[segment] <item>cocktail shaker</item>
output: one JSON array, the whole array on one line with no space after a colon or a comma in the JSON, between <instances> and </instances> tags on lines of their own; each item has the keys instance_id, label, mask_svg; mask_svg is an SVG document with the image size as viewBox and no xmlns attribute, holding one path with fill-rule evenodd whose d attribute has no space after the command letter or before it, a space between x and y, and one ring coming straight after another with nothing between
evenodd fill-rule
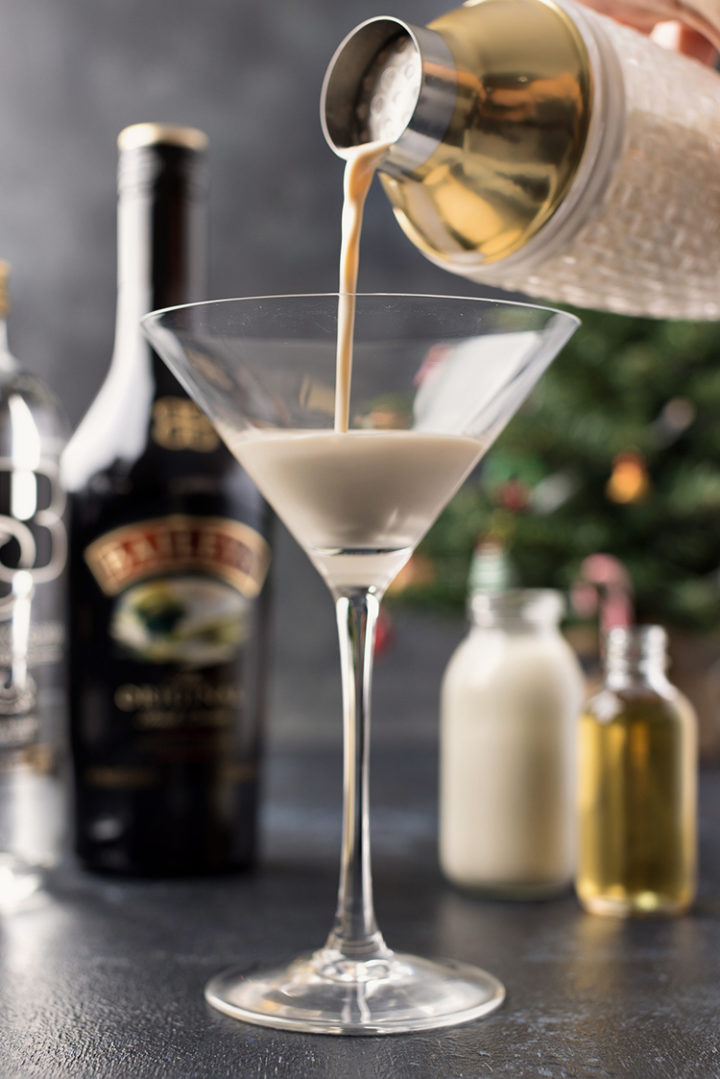
<instances>
[{"instance_id":1,"label":"cocktail shaker","mask_svg":"<svg viewBox=\"0 0 720 1079\"><path fill-rule=\"evenodd\" d=\"M343 40L325 73L320 113L326 138L336 152L365 141L388 141L378 171L399 223L414 244L436 265L478 282L580 306L655 317L711 319L720 317L720 75L694 60L664 50L639 33L568 0L471 0L422 28L385 16L364 21Z\"/></svg>"}]
</instances>

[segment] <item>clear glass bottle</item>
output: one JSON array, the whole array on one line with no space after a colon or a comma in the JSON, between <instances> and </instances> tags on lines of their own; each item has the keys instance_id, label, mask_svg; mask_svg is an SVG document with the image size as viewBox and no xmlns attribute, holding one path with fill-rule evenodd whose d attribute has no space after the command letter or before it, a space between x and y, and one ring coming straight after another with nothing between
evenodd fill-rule
<instances>
[{"instance_id":1,"label":"clear glass bottle","mask_svg":"<svg viewBox=\"0 0 720 1079\"><path fill-rule=\"evenodd\" d=\"M43 871L59 859L65 835L67 772L65 645L66 500L59 473L59 459L70 432L62 407L42 380L28 372L9 351L6 322L9 311L9 264L0 261L0 909L8 909L27 898L42 883Z\"/></svg>"},{"instance_id":2,"label":"clear glass bottle","mask_svg":"<svg viewBox=\"0 0 720 1079\"><path fill-rule=\"evenodd\" d=\"M605 674L603 688L588 701L580 722L578 811L579 845L576 890L583 908L595 914L624 915L678 914L686 910L693 900L696 884L697 811L696 806L697 737L693 707L665 677L667 636L660 626L612 628L605 637Z\"/></svg>"},{"instance_id":3,"label":"clear glass bottle","mask_svg":"<svg viewBox=\"0 0 720 1079\"><path fill-rule=\"evenodd\" d=\"M471 630L451 658L442 682L440 752L440 863L447 878L463 888L492 895L514 898L546 897L571 887L575 865L574 816L575 734L578 710L584 693L582 674L576 658L558 628L564 605L561 594L551 590L512 590L498 593L477 592L470 596Z\"/></svg>"}]
</instances>

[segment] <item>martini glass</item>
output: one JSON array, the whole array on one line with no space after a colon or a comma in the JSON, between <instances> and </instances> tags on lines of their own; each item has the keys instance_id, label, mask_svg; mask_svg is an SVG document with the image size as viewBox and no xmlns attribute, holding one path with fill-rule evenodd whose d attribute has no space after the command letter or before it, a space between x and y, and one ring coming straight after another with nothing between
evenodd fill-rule
<instances>
[{"instance_id":1,"label":"martini glass","mask_svg":"<svg viewBox=\"0 0 720 1079\"><path fill-rule=\"evenodd\" d=\"M338 294L249 298L196 304L150 313L142 322L151 342L211 421L326 581L336 605L342 677L344 736L344 806L339 891L334 925L324 946L283 966L250 971L234 968L214 976L205 990L208 1002L231 1016L264 1026L330 1034L385 1034L448 1026L482 1016L501 1005L505 989L494 976L460 961L427 959L391 951L380 933L373 910L369 834L368 769L373 642L380 600L388 584L410 557L417 544L579 323L569 314L535 306L475 299L404 295L357 294L348 431L334 431Z\"/></svg>"}]
</instances>

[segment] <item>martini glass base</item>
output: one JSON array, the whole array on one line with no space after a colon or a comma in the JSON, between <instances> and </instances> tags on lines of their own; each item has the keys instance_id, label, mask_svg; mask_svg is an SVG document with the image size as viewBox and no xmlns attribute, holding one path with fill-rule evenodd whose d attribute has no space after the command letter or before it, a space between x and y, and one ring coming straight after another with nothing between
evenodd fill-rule
<instances>
[{"instance_id":1,"label":"martini glass base","mask_svg":"<svg viewBox=\"0 0 720 1079\"><path fill-rule=\"evenodd\" d=\"M432 961L405 954L388 953L380 958L359 961L349 960L327 947L309 956L303 956L286 966L254 971L232 968L213 977L204 991L208 1003L226 1014L252 1024L313 1033L360 1035L380 1035L441 1028L470 1021L497 1009L505 998L505 989L496 978L482 970L456 960Z\"/></svg>"}]
</instances>

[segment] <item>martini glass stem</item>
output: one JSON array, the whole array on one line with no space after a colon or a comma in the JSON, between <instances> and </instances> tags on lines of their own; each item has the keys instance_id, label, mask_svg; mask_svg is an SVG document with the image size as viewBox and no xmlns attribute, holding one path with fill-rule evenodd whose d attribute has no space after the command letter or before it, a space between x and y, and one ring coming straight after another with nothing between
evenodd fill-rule
<instances>
[{"instance_id":1,"label":"martini glass stem","mask_svg":"<svg viewBox=\"0 0 720 1079\"><path fill-rule=\"evenodd\" d=\"M369 769L370 705L375 631L381 598L375 590L358 588L335 593L342 676L344 740L343 824L340 877L335 924L325 947L341 953L344 958L360 961L390 957L376 922L373 905L369 829Z\"/></svg>"}]
</instances>

